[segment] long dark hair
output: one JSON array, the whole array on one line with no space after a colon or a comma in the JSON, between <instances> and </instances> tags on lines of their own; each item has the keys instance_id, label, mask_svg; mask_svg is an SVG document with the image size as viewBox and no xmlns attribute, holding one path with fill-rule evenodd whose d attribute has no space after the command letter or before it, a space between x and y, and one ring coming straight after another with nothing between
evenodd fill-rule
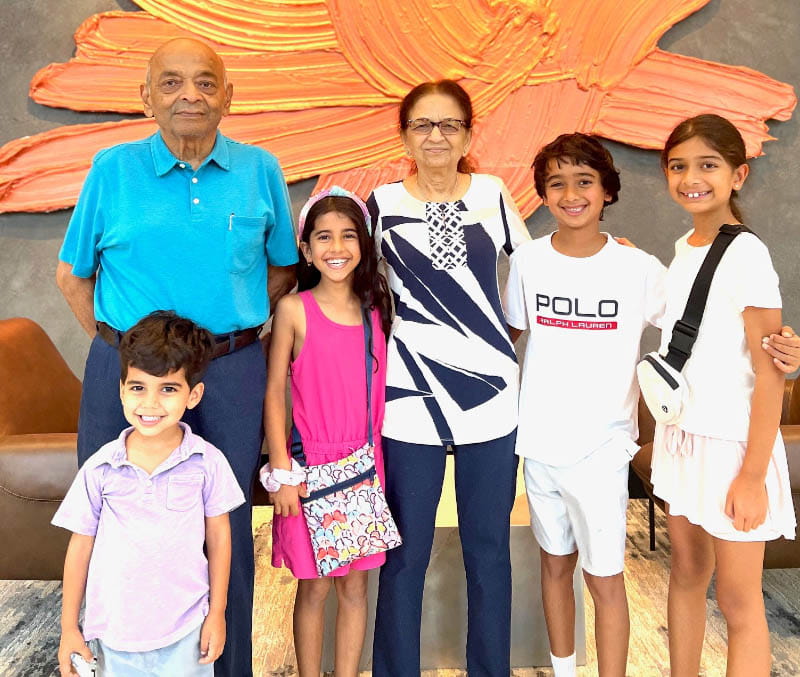
<instances>
[{"instance_id":1,"label":"long dark hair","mask_svg":"<svg viewBox=\"0 0 800 677\"><path fill-rule=\"evenodd\" d=\"M356 227L361 259L354 272L352 286L363 307L379 309L383 334L388 337L392 323L390 293L386 279L378 269L378 261L375 244L367 228L364 215L358 204L348 197L330 195L316 202L309 209L301 237L301 241L309 244L310 236L314 229L316 220L324 214L334 212L342 215L350 220ZM313 265L307 263L301 250L297 269L298 291L304 291L315 287L320 282L321 274Z\"/></svg>"},{"instance_id":2,"label":"long dark hair","mask_svg":"<svg viewBox=\"0 0 800 677\"><path fill-rule=\"evenodd\" d=\"M747 162L745 143L738 129L727 119L715 114L702 114L683 121L677 125L668 138L661 154L661 166L665 171L668 165L669 153L674 147L695 137L699 137L711 148L720 154L732 169L736 169ZM742 214L736 201L739 191L732 189L729 204L732 214L738 221L743 222Z\"/></svg>"},{"instance_id":3,"label":"long dark hair","mask_svg":"<svg viewBox=\"0 0 800 677\"><path fill-rule=\"evenodd\" d=\"M469 94L455 81L448 79L424 82L416 86L406 94L401 103L399 110L399 126L402 132L407 129L410 112L419 100L425 96L432 94L440 94L448 96L454 100L460 109L465 129L471 129L473 122L473 108ZM475 171L476 167L469 154L459 159L457 170L462 173L470 173Z\"/></svg>"}]
</instances>

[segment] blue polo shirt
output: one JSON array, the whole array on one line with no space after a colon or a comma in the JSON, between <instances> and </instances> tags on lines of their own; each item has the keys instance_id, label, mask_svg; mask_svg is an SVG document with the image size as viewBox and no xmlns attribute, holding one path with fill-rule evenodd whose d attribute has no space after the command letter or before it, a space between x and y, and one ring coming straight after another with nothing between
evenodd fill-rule
<instances>
[{"instance_id":1,"label":"blue polo shirt","mask_svg":"<svg viewBox=\"0 0 800 677\"><path fill-rule=\"evenodd\" d=\"M68 227L59 258L72 266L73 275L88 278L97 273L94 303L96 318L123 332L155 309L173 310L218 334L262 324L268 318L267 265L286 266L298 261L287 186L275 156L260 148L232 141L218 132L214 148L197 171L174 156L158 132L149 138L108 148L96 154Z\"/></svg>"}]
</instances>

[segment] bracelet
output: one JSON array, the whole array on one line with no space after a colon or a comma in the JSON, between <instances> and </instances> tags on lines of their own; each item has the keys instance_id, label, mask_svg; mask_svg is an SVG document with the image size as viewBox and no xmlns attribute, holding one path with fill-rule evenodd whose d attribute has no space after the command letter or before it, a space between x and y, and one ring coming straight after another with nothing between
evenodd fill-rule
<instances>
[{"instance_id":1,"label":"bracelet","mask_svg":"<svg viewBox=\"0 0 800 677\"><path fill-rule=\"evenodd\" d=\"M271 493L278 492L282 485L296 486L306 481L306 470L292 457L292 467L290 470L282 469L272 469L269 463L265 464L260 470L259 475L259 480L267 492Z\"/></svg>"}]
</instances>

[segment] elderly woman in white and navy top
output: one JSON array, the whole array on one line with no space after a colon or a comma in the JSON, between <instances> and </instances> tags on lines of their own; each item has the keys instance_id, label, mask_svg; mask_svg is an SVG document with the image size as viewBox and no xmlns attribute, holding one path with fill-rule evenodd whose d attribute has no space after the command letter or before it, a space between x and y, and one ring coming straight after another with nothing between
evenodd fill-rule
<instances>
[{"instance_id":1,"label":"elderly woman in white and navy top","mask_svg":"<svg viewBox=\"0 0 800 677\"><path fill-rule=\"evenodd\" d=\"M423 586L433 541L435 516L442 487L447 449L454 451L459 528L467 578L468 608L467 670L471 677L510 675L511 576L509 547L510 513L514 502L517 461L513 450L517 422L518 366L501 308L496 267L501 249L507 254L530 236L501 179L472 172L467 156L471 140L472 108L468 94L456 82L445 80L418 85L402 100L399 117L401 139L417 170L403 181L378 187L367 202L373 216L378 249L386 263L396 314L388 344L386 410L383 430L388 501L405 543L389 553L381 572L374 642L373 675L419 676L420 632Z\"/></svg>"}]
</instances>

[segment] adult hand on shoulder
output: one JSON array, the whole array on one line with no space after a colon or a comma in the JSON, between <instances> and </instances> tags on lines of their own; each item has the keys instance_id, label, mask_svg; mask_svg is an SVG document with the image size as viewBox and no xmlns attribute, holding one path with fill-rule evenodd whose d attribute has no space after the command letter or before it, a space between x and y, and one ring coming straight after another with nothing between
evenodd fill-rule
<instances>
[{"instance_id":1,"label":"adult hand on shoulder","mask_svg":"<svg viewBox=\"0 0 800 677\"><path fill-rule=\"evenodd\" d=\"M69 677L76 674L73 670L71 660L72 653L78 653L88 662L92 662L95 658L87 645L79 628L76 627L70 630L62 631L58 652L58 660L60 677Z\"/></svg>"},{"instance_id":2,"label":"adult hand on shoulder","mask_svg":"<svg viewBox=\"0 0 800 677\"><path fill-rule=\"evenodd\" d=\"M763 524L766 518L768 502L764 479L752 478L740 474L733 480L727 494L725 506L725 514L733 520L735 530L746 532L756 528Z\"/></svg>"},{"instance_id":3,"label":"adult hand on shoulder","mask_svg":"<svg viewBox=\"0 0 800 677\"><path fill-rule=\"evenodd\" d=\"M638 248L635 244L626 237L614 237L615 241L619 244L625 246L633 248Z\"/></svg>"},{"instance_id":4,"label":"adult hand on shoulder","mask_svg":"<svg viewBox=\"0 0 800 677\"><path fill-rule=\"evenodd\" d=\"M299 496L305 497L308 496L305 483L298 486L282 485L279 491L269 493L270 497L273 503L273 511L275 515L286 516L295 516L299 514L300 507Z\"/></svg>"},{"instance_id":5,"label":"adult hand on shoulder","mask_svg":"<svg viewBox=\"0 0 800 677\"><path fill-rule=\"evenodd\" d=\"M788 374L793 372L800 367L800 337L797 336L792 328L788 326L783 326L780 334L772 334L762 339L762 347L767 353L773 357L773 362L778 369L783 372Z\"/></svg>"},{"instance_id":6,"label":"adult hand on shoulder","mask_svg":"<svg viewBox=\"0 0 800 677\"><path fill-rule=\"evenodd\" d=\"M199 661L200 664L206 664L213 663L221 654L224 648L226 637L226 626L224 612L209 612L205 619L201 628L200 641L200 649L201 657Z\"/></svg>"}]
</instances>

